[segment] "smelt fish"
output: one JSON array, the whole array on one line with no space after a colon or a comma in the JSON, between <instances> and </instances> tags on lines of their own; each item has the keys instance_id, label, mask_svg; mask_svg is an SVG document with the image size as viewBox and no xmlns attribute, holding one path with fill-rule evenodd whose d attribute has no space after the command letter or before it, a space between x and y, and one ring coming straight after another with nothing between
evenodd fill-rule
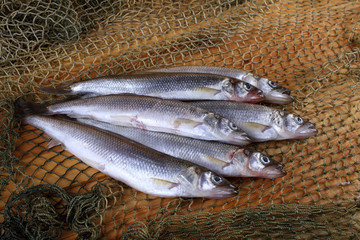
<instances>
[{"instance_id":1,"label":"smelt fish","mask_svg":"<svg viewBox=\"0 0 360 240\"><path fill-rule=\"evenodd\" d=\"M165 132L200 139L207 140L220 141L228 143L243 145L250 143L250 140L245 132L237 128L237 126L229 120L211 112L180 101L172 100L167 100L151 97L132 95L108 95L82 99L78 99L49 105L38 105L32 108L37 110L38 114L48 115L63 114L76 118L89 118L117 125L135 127L153 131ZM33 103L26 103L31 105Z\"/></svg>"},{"instance_id":2,"label":"smelt fish","mask_svg":"<svg viewBox=\"0 0 360 240\"><path fill-rule=\"evenodd\" d=\"M282 177L287 174L283 169L282 165L259 152L251 152L241 147L217 142L212 142L200 140L164 133L148 131L137 128L124 127L89 119L77 119L81 122L113 133L119 134L134 141L138 142L146 146L161 152L196 164L207 168L223 176L234 177L250 177L273 178Z\"/></svg>"},{"instance_id":3,"label":"smelt fish","mask_svg":"<svg viewBox=\"0 0 360 240\"><path fill-rule=\"evenodd\" d=\"M270 80L248 72L236 69L220 67L206 66L180 66L174 67L157 69L146 71L149 72L160 72L171 73L169 72L178 73L187 73L191 72L194 73L213 74L220 75L233 78L242 81L246 82L254 86L263 91L265 98L265 102L273 103L278 104L287 104L292 102L293 98L290 94L290 90ZM143 74L144 72L139 73Z\"/></svg>"},{"instance_id":4,"label":"smelt fish","mask_svg":"<svg viewBox=\"0 0 360 240\"><path fill-rule=\"evenodd\" d=\"M315 125L307 121L300 117L290 113L284 112L280 110L260 105L241 103L222 101L199 101L195 102L188 102L191 104L198 107L217 113L233 122L247 133L253 141L258 142L272 140L297 139L307 138L317 134L317 130L315 129Z\"/></svg>"},{"instance_id":5,"label":"smelt fish","mask_svg":"<svg viewBox=\"0 0 360 240\"><path fill-rule=\"evenodd\" d=\"M154 73L152 74L138 74L111 76L106 76L97 78L74 83L65 86L54 88L42 88L43 92L55 94L83 94L91 96L115 94L121 94L125 93L132 94L158 97L166 99L191 100L230 100L244 102L255 103L264 100L264 96L262 91L248 83L230 77L218 76L211 74L185 73Z\"/></svg>"}]
</instances>

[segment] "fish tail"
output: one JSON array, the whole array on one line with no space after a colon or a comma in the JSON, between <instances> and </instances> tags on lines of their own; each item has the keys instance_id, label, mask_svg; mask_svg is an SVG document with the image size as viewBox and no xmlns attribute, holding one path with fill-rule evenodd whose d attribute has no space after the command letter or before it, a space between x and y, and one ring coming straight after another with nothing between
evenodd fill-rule
<instances>
[{"instance_id":1,"label":"fish tail","mask_svg":"<svg viewBox=\"0 0 360 240\"><path fill-rule=\"evenodd\" d=\"M72 94L72 89L71 91L70 85L65 85L65 84L58 87L54 87L40 88L40 91L44 93L57 95L58 94L64 95L68 95Z\"/></svg>"},{"instance_id":2,"label":"fish tail","mask_svg":"<svg viewBox=\"0 0 360 240\"><path fill-rule=\"evenodd\" d=\"M15 111L14 116L16 120L21 120L28 116L33 115L49 115L49 113L47 109L48 104L47 103L43 104L26 101L20 98L18 98L14 103Z\"/></svg>"}]
</instances>

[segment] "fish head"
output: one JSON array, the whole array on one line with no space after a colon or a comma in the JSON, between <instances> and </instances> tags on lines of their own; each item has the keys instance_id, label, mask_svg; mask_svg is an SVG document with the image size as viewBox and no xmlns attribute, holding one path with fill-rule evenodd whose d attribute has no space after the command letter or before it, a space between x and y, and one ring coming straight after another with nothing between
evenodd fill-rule
<instances>
[{"instance_id":1,"label":"fish head","mask_svg":"<svg viewBox=\"0 0 360 240\"><path fill-rule=\"evenodd\" d=\"M250 84L246 82L240 82L240 81L235 84L235 99L229 99L232 100L239 101L249 103L255 103L263 101L265 97L264 96L263 91Z\"/></svg>"},{"instance_id":2,"label":"fish head","mask_svg":"<svg viewBox=\"0 0 360 240\"><path fill-rule=\"evenodd\" d=\"M182 173L179 182L185 192L184 196L185 195L190 197L193 196L197 196L216 199L228 198L236 196L238 193L233 185L227 180L223 177L211 171L201 167L197 166L192 166L187 168L186 172Z\"/></svg>"},{"instance_id":3,"label":"fish head","mask_svg":"<svg viewBox=\"0 0 360 240\"><path fill-rule=\"evenodd\" d=\"M263 91L265 96L265 101L270 103L281 104L287 104L291 103L294 99L290 94L290 90L266 78L258 77L260 76L254 76L258 78L258 85L257 87Z\"/></svg>"},{"instance_id":4,"label":"fish head","mask_svg":"<svg viewBox=\"0 0 360 240\"><path fill-rule=\"evenodd\" d=\"M262 91L249 83L237 80L237 79L226 78L223 82L222 89L228 99L234 101L250 103L256 103L264 100L264 95Z\"/></svg>"},{"instance_id":5,"label":"fish head","mask_svg":"<svg viewBox=\"0 0 360 240\"><path fill-rule=\"evenodd\" d=\"M289 114L285 114L284 118L285 118L283 129L283 134L288 137L286 138L289 139L298 139L307 138L315 135L319 132L316 129L314 124L296 115L288 113Z\"/></svg>"},{"instance_id":6,"label":"fish head","mask_svg":"<svg viewBox=\"0 0 360 240\"><path fill-rule=\"evenodd\" d=\"M248 168L250 157L250 152L246 149L240 147L233 151L229 154L229 162L225 165L222 168L224 176L241 177L253 177L252 172L248 172Z\"/></svg>"},{"instance_id":7,"label":"fish head","mask_svg":"<svg viewBox=\"0 0 360 240\"><path fill-rule=\"evenodd\" d=\"M223 140L223 142L236 144L243 145L249 144L251 141L248 135L235 124L229 120L217 114L210 112L208 112L205 117L204 121L208 127L208 131L211 132L217 137Z\"/></svg>"},{"instance_id":8,"label":"fish head","mask_svg":"<svg viewBox=\"0 0 360 240\"><path fill-rule=\"evenodd\" d=\"M275 110L271 115L271 122L272 126L276 131L278 136L277 136L276 140L291 139L300 139L310 137L316 135L318 131L315 129L315 125L306 120L305 120L298 116L293 114L284 112L279 110Z\"/></svg>"},{"instance_id":9,"label":"fish head","mask_svg":"<svg viewBox=\"0 0 360 240\"><path fill-rule=\"evenodd\" d=\"M251 141L248 135L242 130L234 123L231 121L225 118L219 116L218 119L218 133L225 141L226 142L230 143L235 144L245 145L250 143Z\"/></svg>"},{"instance_id":10,"label":"fish head","mask_svg":"<svg viewBox=\"0 0 360 240\"><path fill-rule=\"evenodd\" d=\"M247 156L249 157L248 166L249 171L253 177L270 178L272 178L270 179L282 177L286 175L286 173L283 169L283 165L273 160L267 156L259 152L252 152Z\"/></svg>"}]
</instances>

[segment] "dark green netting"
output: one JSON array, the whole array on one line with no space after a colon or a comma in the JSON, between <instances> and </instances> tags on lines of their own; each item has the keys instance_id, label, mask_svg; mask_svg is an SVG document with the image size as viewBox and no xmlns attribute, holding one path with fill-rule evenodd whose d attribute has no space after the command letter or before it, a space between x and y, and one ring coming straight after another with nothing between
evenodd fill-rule
<instances>
[{"instance_id":1,"label":"dark green netting","mask_svg":"<svg viewBox=\"0 0 360 240\"><path fill-rule=\"evenodd\" d=\"M3 233L2 239L53 239L59 237L62 229L67 230L71 230L78 234L78 239L98 239L100 232L98 223L101 215L104 211L108 202L107 196L103 193L100 185L96 185L92 191L84 194L78 195L70 194L61 188L55 185L39 185L27 189L18 194L10 199L5 208L4 215L5 223L2 225Z\"/></svg>"},{"instance_id":2,"label":"dark green netting","mask_svg":"<svg viewBox=\"0 0 360 240\"><path fill-rule=\"evenodd\" d=\"M260 207L238 210L225 210L215 213L194 213L183 216L170 216L164 217L154 220L147 224L141 223L135 223L130 226L122 239L187 239L196 237L198 239L296 239L359 239L359 203L347 203L342 206L336 205L310 206L304 205L273 205L269 207Z\"/></svg>"}]
</instances>

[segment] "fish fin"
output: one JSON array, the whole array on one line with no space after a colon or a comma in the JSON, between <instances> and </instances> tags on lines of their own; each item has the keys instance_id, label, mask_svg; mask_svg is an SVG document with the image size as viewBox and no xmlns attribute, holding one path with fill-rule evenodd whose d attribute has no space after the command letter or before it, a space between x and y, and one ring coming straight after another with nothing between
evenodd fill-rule
<instances>
[{"instance_id":1,"label":"fish fin","mask_svg":"<svg viewBox=\"0 0 360 240\"><path fill-rule=\"evenodd\" d=\"M214 163L217 164L221 164L222 168L223 169L233 163L232 161L227 161L229 162L220 159L205 155L202 156L209 161Z\"/></svg>"},{"instance_id":2,"label":"fish fin","mask_svg":"<svg viewBox=\"0 0 360 240\"><path fill-rule=\"evenodd\" d=\"M199 122L188 119L183 118L179 118L175 120L173 124L176 129L183 125L184 126L188 126L192 128L194 128L202 124L202 122Z\"/></svg>"},{"instance_id":3,"label":"fish fin","mask_svg":"<svg viewBox=\"0 0 360 240\"><path fill-rule=\"evenodd\" d=\"M100 163L91 159L83 157L78 159L80 159L80 160L93 168L97 169L97 170L106 174L107 174L106 171L106 165L104 163Z\"/></svg>"},{"instance_id":4,"label":"fish fin","mask_svg":"<svg viewBox=\"0 0 360 240\"><path fill-rule=\"evenodd\" d=\"M61 85L58 87L54 87L40 88L40 91L43 93L58 95L58 94L65 95L73 94L73 93L69 84L63 84L65 85Z\"/></svg>"},{"instance_id":5,"label":"fish fin","mask_svg":"<svg viewBox=\"0 0 360 240\"><path fill-rule=\"evenodd\" d=\"M99 94L95 93L87 93L83 95L80 97L82 99L94 97L101 96Z\"/></svg>"},{"instance_id":6,"label":"fish fin","mask_svg":"<svg viewBox=\"0 0 360 240\"><path fill-rule=\"evenodd\" d=\"M192 88L194 89L192 90L199 91L203 92L208 93L215 96L217 94L221 92L221 90L211 88L207 87L194 87L196 88Z\"/></svg>"},{"instance_id":7,"label":"fish fin","mask_svg":"<svg viewBox=\"0 0 360 240\"><path fill-rule=\"evenodd\" d=\"M63 144L58 140L54 138L52 138L48 144L48 149L52 148L58 145L59 145Z\"/></svg>"},{"instance_id":8,"label":"fish fin","mask_svg":"<svg viewBox=\"0 0 360 240\"><path fill-rule=\"evenodd\" d=\"M226 163L226 164L230 162L228 162L211 156L206 155L202 155L202 157L210 162L219 163L223 164Z\"/></svg>"},{"instance_id":9,"label":"fish fin","mask_svg":"<svg viewBox=\"0 0 360 240\"><path fill-rule=\"evenodd\" d=\"M49 115L49 113L47 109L47 106L50 104L43 104L31 102L24 101L24 100L19 98L14 102L15 110L15 118L20 120L27 116L32 115Z\"/></svg>"},{"instance_id":10,"label":"fish fin","mask_svg":"<svg viewBox=\"0 0 360 240\"><path fill-rule=\"evenodd\" d=\"M151 178L152 182L153 180L154 182L155 183L164 187L164 188L171 189L179 185L179 183L177 183L161 179L157 178Z\"/></svg>"},{"instance_id":11,"label":"fish fin","mask_svg":"<svg viewBox=\"0 0 360 240\"><path fill-rule=\"evenodd\" d=\"M241 125L238 125L245 131L250 131L255 129L259 131L264 132L268 129L271 128L270 126L257 123L253 122L245 122L241 123Z\"/></svg>"},{"instance_id":12,"label":"fish fin","mask_svg":"<svg viewBox=\"0 0 360 240\"><path fill-rule=\"evenodd\" d=\"M114 125L128 126L132 126L132 122L134 117L130 116L122 115L111 115L110 118L110 123ZM95 120L97 120L96 118Z\"/></svg>"}]
</instances>

